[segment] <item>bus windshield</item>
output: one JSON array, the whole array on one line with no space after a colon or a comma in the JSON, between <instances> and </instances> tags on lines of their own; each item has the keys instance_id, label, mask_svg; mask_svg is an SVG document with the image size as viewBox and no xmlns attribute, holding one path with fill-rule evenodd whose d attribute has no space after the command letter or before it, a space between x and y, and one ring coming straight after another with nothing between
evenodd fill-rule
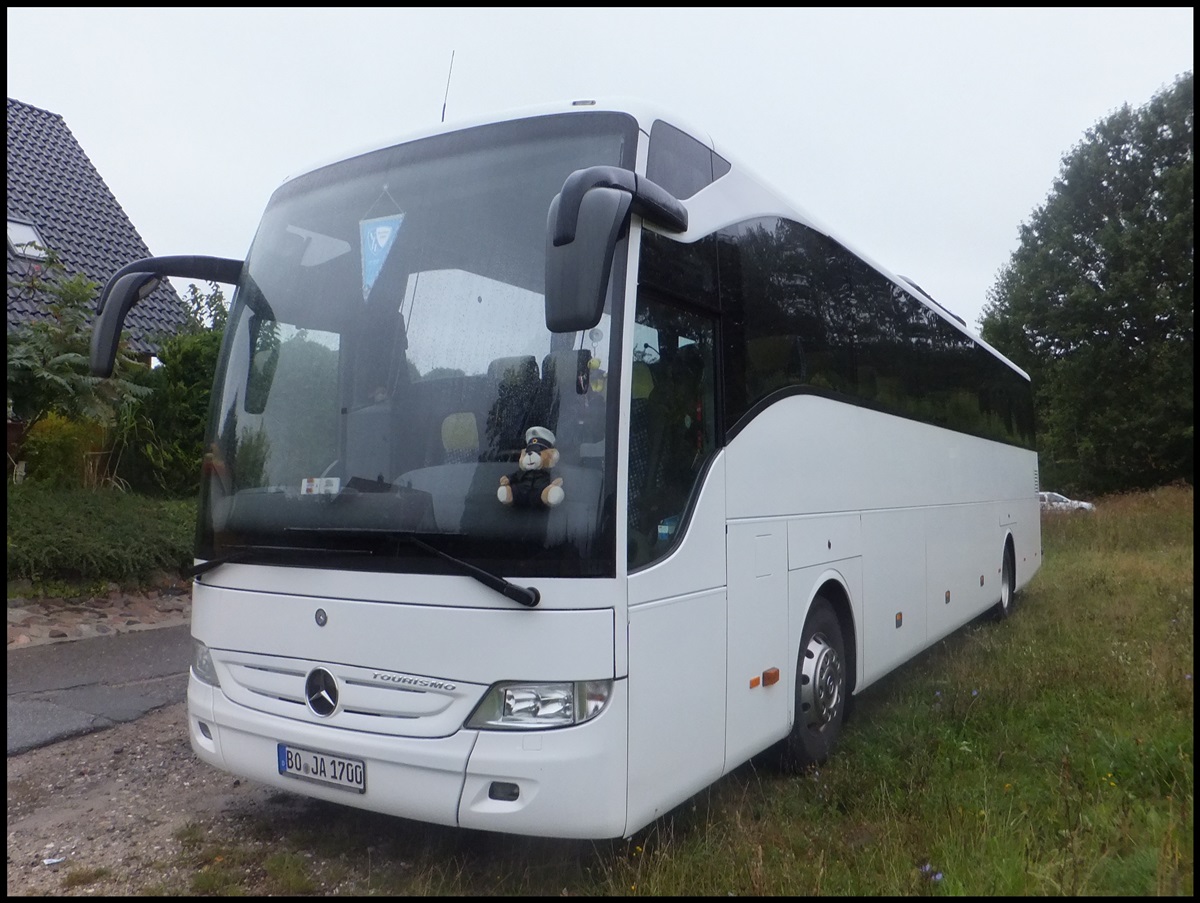
<instances>
[{"instance_id":1,"label":"bus windshield","mask_svg":"<svg viewBox=\"0 0 1200 903\"><path fill-rule=\"evenodd\" d=\"M571 171L596 164L632 167L637 133L631 117L594 111L499 123L380 150L313 171L283 185L271 198L234 296L217 378L217 397L202 487L199 555L344 568L444 572L446 563L406 537L502 574L517 576L612 576L615 568L615 396L605 378L616 356L622 280L616 278L599 325L585 333L553 334L546 329L543 296L547 210ZM562 479L561 493L548 493L518 465L519 456L532 438L552 479ZM516 492L501 492L503 477Z\"/></svg>"}]
</instances>

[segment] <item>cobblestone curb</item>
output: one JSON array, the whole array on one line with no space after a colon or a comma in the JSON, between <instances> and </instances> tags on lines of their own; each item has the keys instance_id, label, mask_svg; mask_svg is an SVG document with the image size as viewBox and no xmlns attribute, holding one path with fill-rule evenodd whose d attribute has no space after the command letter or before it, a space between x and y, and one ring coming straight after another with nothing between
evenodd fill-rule
<instances>
[{"instance_id":1,"label":"cobblestone curb","mask_svg":"<svg viewBox=\"0 0 1200 903\"><path fill-rule=\"evenodd\" d=\"M79 600L46 598L9 598L8 603L7 648L12 649L184 624L189 622L191 604L190 587L130 592L114 589L106 595Z\"/></svg>"}]
</instances>

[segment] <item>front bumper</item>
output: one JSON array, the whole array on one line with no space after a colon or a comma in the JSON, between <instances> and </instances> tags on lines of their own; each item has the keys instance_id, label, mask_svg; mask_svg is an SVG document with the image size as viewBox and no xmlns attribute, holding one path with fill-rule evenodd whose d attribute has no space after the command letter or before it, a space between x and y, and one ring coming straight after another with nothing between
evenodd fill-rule
<instances>
[{"instance_id":1,"label":"front bumper","mask_svg":"<svg viewBox=\"0 0 1200 903\"><path fill-rule=\"evenodd\" d=\"M200 759L228 772L287 791L360 808L436 824L549 837L601 839L622 836L626 827L627 743L627 680L617 680L606 710L587 723L568 728L542 731L485 731L461 729L448 736L433 738L398 737L303 722L238 705L218 689L191 676L188 691L188 724L192 748ZM366 792L361 794L280 775L277 765L277 747L280 742L366 762ZM494 782L517 785L517 799L492 799L491 790Z\"/></svg>"}]
</instances>

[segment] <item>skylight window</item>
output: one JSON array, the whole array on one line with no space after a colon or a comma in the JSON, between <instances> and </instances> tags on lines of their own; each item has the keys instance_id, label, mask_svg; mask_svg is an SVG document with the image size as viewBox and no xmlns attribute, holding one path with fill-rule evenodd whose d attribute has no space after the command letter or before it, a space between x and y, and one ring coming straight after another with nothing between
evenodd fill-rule
<instances>
[{"instance_id":1,"label":"skylight window","mask_svg":"<svg viewBox=\"0 0 1200 903\"><path fill-rule=\"evenodd\" d=\"M30 259L43 259L47 257L46 244L35 226L31 224L9 219L7 223L7 234L9 245L16 254Z\"/></svg>"}]
</instances>

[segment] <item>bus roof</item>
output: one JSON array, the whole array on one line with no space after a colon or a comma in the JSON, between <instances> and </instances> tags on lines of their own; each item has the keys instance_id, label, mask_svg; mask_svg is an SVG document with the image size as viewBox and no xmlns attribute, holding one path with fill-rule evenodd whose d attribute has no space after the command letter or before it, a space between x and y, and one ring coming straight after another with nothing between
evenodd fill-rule
<instances>
[{"instance_id":1,"label":"bus roof","mask_svg":"<svg viewBox=\"0 0 1200 903\"><path fill-rule=\"evenodd\" d=\"M502 111L462 117L412 130L335 156L324 158L289 175L285 182L320 168L378 150L429 137L483 125L548 115L597 111L619 112L629 114L637 121L641 130L647 133L656 119L661 119L686 132L712 148L712 140L706 133L692 126L675 115L641 99L630 97L611 97L567 100L520 107Z\"/></svg>"}]
</instances>

